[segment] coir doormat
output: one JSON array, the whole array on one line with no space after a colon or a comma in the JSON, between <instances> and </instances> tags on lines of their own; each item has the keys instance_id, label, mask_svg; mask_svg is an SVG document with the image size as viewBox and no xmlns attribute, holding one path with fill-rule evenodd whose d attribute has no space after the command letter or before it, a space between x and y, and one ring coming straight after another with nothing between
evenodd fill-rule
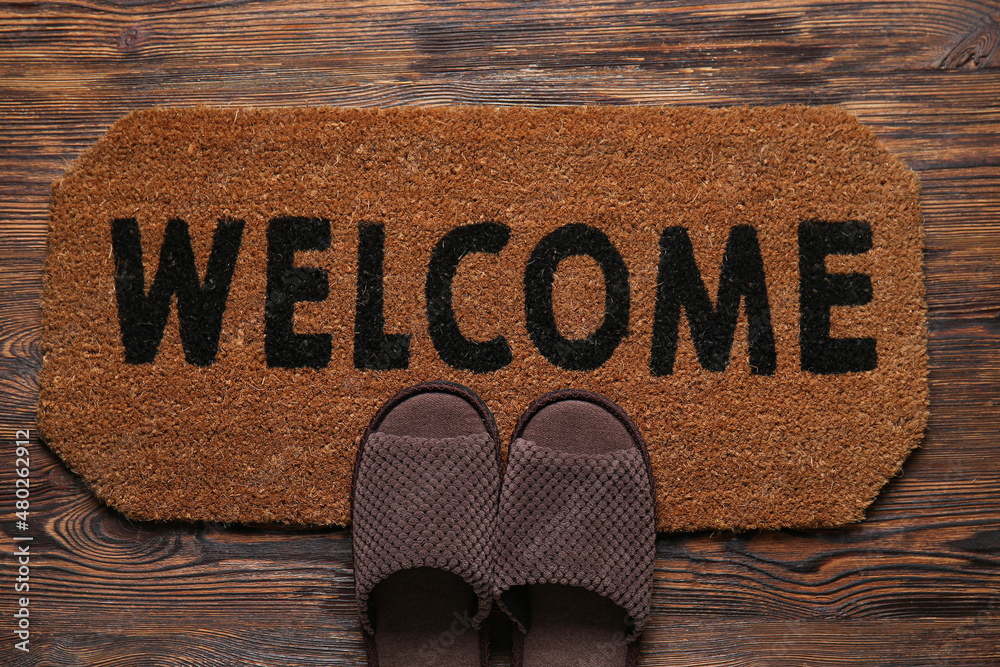
<instances>
[{"instance_id":1,"label":"coir doormat","mask_svg":"<svg viewBox=\"0 0 1000 667\"><path fill-rule=\"evenodd\" d=\"M918 181L856 118L837 108L782 107L725 109L649 108L153 109L130 114L79 159L53 190L44 291L44 348L39 419L44 440L106 501L134 518L346 524L353 459L364 427L383 400L411 383L438 378L461 382L479 393L494 412L504 438L530 400L552 389L576 387L604 393L634 417L648 442L656 479L660 530L831 526L856 520L921 439L927 415L927 368Z\"/></svg>"}]
</instances>

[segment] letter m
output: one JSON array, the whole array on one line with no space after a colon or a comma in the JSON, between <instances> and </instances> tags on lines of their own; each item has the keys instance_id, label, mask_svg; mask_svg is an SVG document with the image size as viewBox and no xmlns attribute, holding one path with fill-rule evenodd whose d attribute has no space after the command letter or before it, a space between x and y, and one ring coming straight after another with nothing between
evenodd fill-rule
<instances>
[{"instance_id":1,"label":"letter m","mask_svg":"<svg viewBox=\"0 0 1000 667\"><path fill-rule=\"evenodd\" d=\"M776 367L776 352L762 258L755 229L747 224L731 228L720 272L717 301L713 306L696 263L692 245L686 229L679 227L666 228L661 236L659 271L654 319L650 370L653 375L672 374L678 343L678 330L682 306L686 313L697 357L701 366L707 370L718 372L725 370L729 362L741 299L744 303L748 323L749 361L752 374L773 375Z\"/></svg>"},{"instance_id":2,"label":"letter m","mask_svg":"<svg viewBox=\"0 0 1000 667\"><path fill-rule=\"evenodd\" d=\"M120 327L126 362L132 364L151 363L155 358L164 333L172 298L176 296L180 335L187 363L206 367L214 361L218 348L222 321L245 223L241 220L220 220L216 228L203 284L199 279L187 223L176 218L168 221L159 255L159 264L149 292L145 293L145 274L139 226L134 218L115 219L112 224L112 242L115 265L115 283Z\"/></svg>"}]
</instances>

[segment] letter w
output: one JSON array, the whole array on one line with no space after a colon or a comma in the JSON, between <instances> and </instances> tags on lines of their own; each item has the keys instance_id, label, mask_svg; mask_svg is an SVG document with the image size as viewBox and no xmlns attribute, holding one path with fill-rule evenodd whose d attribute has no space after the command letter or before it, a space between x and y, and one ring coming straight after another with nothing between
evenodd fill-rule
<instances>
[{"instance_id":1,"label":"letter w","mask_svg":"<svg viewBox=\"0 0 1000 667\"><path fill-rule=\"evenodd\" d=\"M762 258L755 229L748 225L740 225L731 229L721 267L717 300L714 308L697 267L691 242L686 229L679 227L665 228L660 241L660 256L650 369L653 375L666 375L672 373L678 342L678 329L681 306L686 313L699 363L705 369L718 372L726 369L730 356L741 298L744 300L749 332L749 360L752 373L760 375L773 375L776 367L776 352Z\"/></svg>"},{"instance_id":2,"label":"letter w","mask_svg":"<svg viewBox=\"0 0 1000 667\"><path fill-rule=\"evenodd\" d=\"M245 223L241 220L220 220L215 231L212 249L207 265L204 283L199 281L187 223L178 219L168 220L155 277L147 295L145 291L145 275L139 226L134 218L115 219L112 224L112 241L115 264L115 283L120 327L126 362L133 364L151 363L155 358L164 333L172 297L176 295L181 340L187 362L204 367L213 362L217 353L222 321Z\"/></svg>"}]
</instances>

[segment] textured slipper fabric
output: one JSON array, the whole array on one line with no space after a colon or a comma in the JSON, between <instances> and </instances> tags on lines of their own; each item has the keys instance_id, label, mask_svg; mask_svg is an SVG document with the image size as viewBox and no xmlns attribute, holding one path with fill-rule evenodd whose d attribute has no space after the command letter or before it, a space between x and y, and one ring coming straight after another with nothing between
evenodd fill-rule
<instances>
[{"instance_id":1,"label":"textured slipper fabric","mask_svg":"<svg viewBox=\"0 0 1000 667\"><path fill-rule=\"evenodd\" d=\"M358 468L359 480L374 480L378 485L361 485L355 500L354 548L358 599L363 624L370 633L373 629L367 611L368 596L374 586L394 572L421 567L434 567L459 575L472 586L480 600L479 610L474 620L476 625L489 614L491 600L489 572L495 514L495 499L499 484L491 442L486 434L436 440L393 436L375 433L365 446L367 451Z\"/></svg>"},{"instance_id":2,"label":"textured slipper fabric","mask_svg":"<svg viewBox=\"0 0 1000 667\"><path fill-rule=\"evenodd\" d=\"M574 390L565 390L544 396L529 407L515 428L502 487L498 522L496 585L497 599L522 632L530 632L531 613L523 587L540 584L557 584L584 588L607 598L629 613L626 642L636 639L648 619L655 550L655 508L651 468L645 446L636 426L618 406L600 395ZM563 401L582 401L606 410L618 420L634 446L600 453L565 451L520 438L529 422L544 408Z\"/></svg>"},{"instance_id":3,"label":"textured slipper fabric","mask_svg":"<svg viewBox=\"0 0 1000 667\"><path fill-rule=\"evenodd\" d=\"M369 606L374 588L395 573L416 568L433 568L456 574L470 586L478 599L470 625L477 629L490 611L492 600L491 580L497 499L500 481L499 443L495 425L485 406L475 394L461 386L448 383L427 383L406 389L388 402L376 415L361 441L353 481L352 520L355 577L360 619L370 647L378 630ZM392 418L392 410L415 396L435 393L454 394L469 402L482 419L481 432L450 437L430 438L381 431L380 426ZM448 415L426 415L427 419L447 420ZM420 422L420 414L411 421Z\"/></svg>"},{"instance_id":4,"label":"textured slipper fabric","mask_svg":"<svg viewBox=\"0 0 1000 667\"><path fill-rule=\"evenodd\" d=\"M640 632L648 617L654 557L653 513L645 462L637 448L600 455L572 455L519 439L511 447L501 504L497 581L500 591L519 585L551 583L582 587L600 594L622 607L635 623L634 633ZM515 617L523 632L528 631L521 620Z\"/></svg>"}]
</instances>

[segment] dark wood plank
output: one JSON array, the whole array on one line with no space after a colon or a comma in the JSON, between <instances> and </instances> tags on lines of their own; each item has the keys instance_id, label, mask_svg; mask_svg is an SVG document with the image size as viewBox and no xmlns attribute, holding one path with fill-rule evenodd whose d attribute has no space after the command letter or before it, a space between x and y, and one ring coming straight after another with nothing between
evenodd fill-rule
<instances>
[{"instance_id":1,"label":"dark wood plank","mask_svg":"<svg viewBox=\"0 0 1000 667\"><path fill-rule=\"evenodd\" d=\"M642 664L701 665L983 665L1000 663L1000 244L1000 5L995 0L838 2L769 1L686 4L679 2L472 2L158 1L27 2L0 2L0 495L5 552L13 552L11 449L16 429L34 428L45 232L50 183L111 124L131 109L157 104L277 105L514 104L841 104L860 116L920 177L925 218L927 297L930 310L931 418L925 442L873 505L865 522L837 530L665 535L658 540L657 580ZM205 524L136 524L99 504L80 481L36 439L31 442L32 653L24 656L0 646L0 661L23 665L328 665L363 664L354 604L349 530L299 531ZM509 664L509 624L497 615L493 634L498 664ZM13 611L11 577L0 583L5 619Z\"/></svg>"},{"instance_id":2,"label":"dark wood plank","mask_svg":"<svg viewBox=\"0 0 1000 667\"><path fill-rule=\"evenodd\" d=\"M71 3L14 2L3 4L7 43L19 52L22 71L50 70L53 57L63 60L62 74L76 73L97 84L115 70L127 70L134 76L153 71L165 79L201 75L210 87L238 70L244 81L298 67L318 77L333 71L356 78L532 69L559 72L593 68L663 71L697 69L756 72L765 77L783 70L836 72L996 66L995 46L1000 15L994 2L975 0L941 3L897 2L721 2L699 5L670 2L635 3L617 0L578 4L548 0L530 3L495 1L476 3L344 2L333 8L306 0L274 2L200 2L181 0L150 3L85 2ZM248 56L269 55L268 59L250 63Z\"/></svg>"},{"instance_id":3,"label":"dark wood plank","mask_svg":"<svg viewBox=\"0 0 1000 667\"><path fill-rule=\"evenodd\" d=\"M804 667L827 666L932 667L940 665L975 667L996 664L1000 657L1000 640L995 617L982 617L960 622L948 619L935 619L895 622L847 621L837 620L823 622L777 621L717 621L707 624L685 619L652 632L655 639L646 646L643 657L649 664L662 664L676 667L715 666L751 667L796 665ZM915 646L925 647L920 653L913 650Z\"/></svg>"}]
</instances>

